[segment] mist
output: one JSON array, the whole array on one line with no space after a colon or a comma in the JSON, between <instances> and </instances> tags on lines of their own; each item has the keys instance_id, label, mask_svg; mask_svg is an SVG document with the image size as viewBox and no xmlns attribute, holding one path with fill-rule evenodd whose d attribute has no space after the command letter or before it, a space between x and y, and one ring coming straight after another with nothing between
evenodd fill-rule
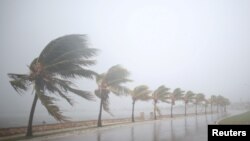
<instances>
[{"instance_id":1,"label":"mist","mask_svg":"<svg viewBox=\"0 0 250 141\"><path fill-rule=\"evenodd\" d=\"M45 0L41 1L35 0L0 0L0 60L1 66L0 75L1 81L0 90L1 94L0 103L0 118L7 117L27 119L33 97L32 90L20 96L10 85L7 73L29 73L28 66L34 58L38 56L44 47L52 40L60 36L71 34L87 34L89 46L98 49L97 64L90 68L99 73L107 71L111 66L119 64L126 68L130 71L133 82L128 85L131 89L140 84L146 84L154 91L158 86L164 85L172 90L180 88L186 91L191 90L196 93L203 93L208 97L212 95L222 95L228 98L233 102L239 102L250 101L250 62L250 1L246 0L237 1L233 0L212 0L208 1L192 0L182 0L168 1L156 0L152 1L148 0L126 1L109 0L105 1L97 0ZM72 96L75 102L74 108L59 98L58 103L64 112L70 116L80 112L80 117L73 116L73 119L97 119L99 100L91 102L76 96ZM132 101L130 97L118 97L113 95L110 99L110 105L111 111L128 111L129 118ZM93 91L98 87L93 80L80 79L75 82L79 89ZM138 102L137 111L152 110L152 102ZM38 102L35 117L49 117L44 107ZM88 112L92 112L92 116L88 118ZM168 107L167 103L163 106ZM110 117L107 113L106 117Z\"/></svg>"}]
</instances>

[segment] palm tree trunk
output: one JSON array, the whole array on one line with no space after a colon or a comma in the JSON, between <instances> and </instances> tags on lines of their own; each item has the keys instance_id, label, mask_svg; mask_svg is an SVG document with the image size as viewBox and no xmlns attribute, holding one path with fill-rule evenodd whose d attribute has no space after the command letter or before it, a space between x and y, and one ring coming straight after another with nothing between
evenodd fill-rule
<instances>
[{"instance_id":1,"label":"palm tree trunk","mask_svg":"<svg viewBox=\"0 0 250 141\"><path fill-rule=\"evenodd\" d=\"M173 110L173 104L171 104L171 119L173 116L172 112Z\"/></svg>"},{"instance_id":2,"label":"palm tree trunk","mask_svg":"<svg viewBox=\"0 0 250 141\"><path fill-rule=\"evenodd\" d=\"M217 103L217 114L219 111L219 105Z\"/></svg>"},{"instance_id":3,"label":"palm tree trunk","mask_svg":"<svg viewBox=\"0 0 250 141\"><path fill-rule=\"evenodd\" d=\"M154 102L154 120L156 120L157 119L156 114L156 102Z\"/></svg>"},{"instance_id":4,"label":"palm tree trunk","mask_svg":"<svg viewBox=\"0 0 250 141\"><path fill-rule=\"evenodd\" d=\"M26 136L29 137L33 136L32 135L32 128L33 118L35 110L36 105L38 98L39 97L35 94L31 109L29 119L27 130Z\"/></svg>"},{"instance_id":5,"label":"palm tree trunk","mask_svg":"<svg viewBox=\"0 0 250 141\"><path fill-rule=\"evenodd\" d=\"M197 116L197 104L195 106L196 108L196 112L195 113Z\"/></svg>"},{"instance_id":6,"label":"palm tree trunk","mask_svg":"<svg viewBox=\"0 0 250 141\"><path fill-rule=\"evenodd\" d=\"M135 122L134 117L134 111L135 101L133 101L132 104L132 122Z\"/></svg>"},{"instance_id":7,"label":"palm tree trunk","mask_svg":"<svg viewBox=\"0 0 250 141\"><path fill-rule=\"evenodd\" d=\"M185 101L185 116L186 116L187 104Z\"/></svg>"},{"instance_id":8,"label":"palm tree trunk","mask_svg":"<svg viewBox=\"0 0 250 141\"><path fill-rule=\"evenodd\" d=\"M100 106L99 113L97 126L100 127L102 127L102 120L101 122L102 111L103 103L103 99L101 98Z\"/></svg>"},{"instance_id":9,"label":"palm tree trunk","mask_svg":"<svg viewBox=\"0 0 250 141\"><path fill-rule=\"evenodd\" d=\"M213 110L212 103L211 104L211 114L213 114Z\"/></svg>"}]
</instances>

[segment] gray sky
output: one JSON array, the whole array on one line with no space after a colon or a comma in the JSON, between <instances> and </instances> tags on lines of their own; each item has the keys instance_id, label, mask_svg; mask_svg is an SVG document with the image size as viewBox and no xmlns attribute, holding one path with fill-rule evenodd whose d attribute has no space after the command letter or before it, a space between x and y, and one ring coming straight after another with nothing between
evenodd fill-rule
<instances>
[{"instance_id":1,"label":"gray sky","mask_svg":"<svg viewBox=\"0 0 250 141\"><path fill-rule=\"evenodd\" d=\"M101 50L97 58L98 64L91 68L100 73L106 71L110 67L116 64L120 64L128 69L131 73L131 78L135 81L128 86L133 87L140 84L147 84L152 90L163 84L172 89L179 87L185 90L191 90L195 92L202 92L208 96L219 94L229 98L232 101L249 100L250 82L250 25L250 1L246 0L171 0L136 0L127 1L117 0L45 0L41 1L37 0L0 0L0 56L1 62L0 79L1 83L0 88L1 95L0 102L0 113L22 112L27 113L30 109L32 98L30 92L23 96L19 96L11 87L8 82L7 73L28 73L27 67L34 58L38 56L47 43L53 39L66 34L77 33L88 35L90 46ZM112 97L112 101L111 107L120 108L131 107L131 103L130 98L122 98ZM98 109L98 102L90 103L75 96L76 108L91 107ZM94 81L82 80L78 82L80 89L94 90L96 86ZM141 107L147 104L142 102ZM153 104L149 102L149 107ZM66 107L66 111L71 109Z\"/></svg>"}]
</instances>

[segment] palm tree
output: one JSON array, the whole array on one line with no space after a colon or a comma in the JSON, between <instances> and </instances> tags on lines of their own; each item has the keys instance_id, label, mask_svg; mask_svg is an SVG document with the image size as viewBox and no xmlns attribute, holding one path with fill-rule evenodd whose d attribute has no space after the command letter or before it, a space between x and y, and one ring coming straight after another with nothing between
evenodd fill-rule
<instances>
[{"instance_id":1,"label":"palm tree","mask_svg":"<svg viewBox=\"0 0 250 141\"><path fill-rule=\"evenodd\" d=\"M226 112L226 106L230 104L230 103L229 99L226 98L220 95L217 97L217 102L216 100L218 107L220 107L219 106L224 109L223 112ZM219 109L220 108L218 108L218 109Z\"/></svg>"},{"instance_id":2,"label":"palm tree","mask_svg":"<svg viewBox=\"0 0 250 141\"><path fill-rule=\"evenodd\" d=\"M180 88L176 88L173 92L172 94L171 92L169 99L170 97L171 103L171 119L173 116L173 106L175 105L175 101L177 100L181 100L183 96L183 93L186 91L182 91Z\"/></svg>"},{"instance_id":3,"label":"palm tree","mask_svg":"<svg viewBox=\"0 0 250 141\"><path fill-rule=\"evenodd\" d=\"M130 90L126 87L121 84L123 84L129 82L131 82L132 81L128 79L129 73L127 70L119 65L116 65L112 67L105 73L103 73L99 75L97 75L96 80L98 87L95 91L96 96L100 98L100 108L99 113L97 126L100 127L102 126L101 115L102 117L102 108L108 113L112 115L109 109L109 96L110 92L111 92L118 96L125 95L130 93Z\"/></svg>"},{"instance_id":4,"label":"palm tree","mask_svg":"<svg viewBox=\"0 0 250 141\"><path fill-rule=\"evenodd\" d=\"M230 100L228 98L224 98L222 104L222 105L224 108L224 112L227 112L227 106L230 105Z\"/></svg>"},{"instance_id":5,"label":"palm tree","mask_svg":"<svg viewBox=\"0 0 250 141\"><path fill-rule=\"evenodd\" d=\"M208 101L205 97L204 102L205 114L207 114L207 108L209 104L209 99Z\"/></svg>"},{"instance_id":6,"label":"palm tree","mask_svg":"<svg viewBox=\"0 0 250 141\"><path fill-rule=\"evenodd\" d=\"M211 114L213 114L213 104L215 104L216 100L216 96L214 95L212 95L209 101L210 102L211 110Z\"/></svg>"},{"instance_id":7,"label":"palm tree","mask_svg":"<svg viewBox=\"0 0 250 141\"><path fill-rule=\"evenodd\" d=\"M219 108L224 98L223 96L219 95L217 96L216 97L216 102L217 110L217 114L219 112Z\"/></svg>"},{"instance_id":8,"label":"palm tree","mask_svg":"<svg viewBox=\"0 0 250 141\"><path fill-rule=\"evenodd\" d=\"M191 91L187 91L185 95L183 96L183 100L185 104L185 115L186 117L187 106L190 101L191 103L194 98L195 94Z\"/></svg>"},{"instance_id":9,"label":"palm tree","mask_svg":"<svg viewBox=\"0 0 250 141\"><path fill-rule=\"evenodd\" d=\"M160 110L157 106L157 103L161 101L162 102L167 102L167 98L169 94L169 92L167 92L171 89L164 87L166 86L162 85L156 89L152 94L151 98L153 99L154 109L154 117L155 121L157 119L156 114L157 111L160 116L161 114Z\"/></svg>"},{"instance_id":10,"label":"palm tree","mask_svg":"<svg viewBox=\"0 0 250 141\"><path fill-rule=\"evenodd\" d=\"M144 85L140 85L140 86L135 87L133 91L131 91L131 94L130 92L132 99L132 122L136 121L134 119L134 110L135 102L139 100L145 101L150 99L150 96L149 95L151 92L148 87L149 86Z\"/></svg>"},{"instance_id":11,"label":"palm tree","mask_svg":"<svg viewBox=\"0 0 250 141\"><path fill-rule=\"evenodd\" d=\"M56 99L50 95L52 93L56 93L63 98L72 106L73 102L69 97L68 93L70 92L77 95L82 97L88 100L93 100L93 96L90 92L86 91L79 90L72 87L74 85L71 81L67 80L71 78L82 77L91 79L97 74L93 71L82 67L85 67L96 64L94 60L89 60L96 55L97 49L89 48L86 43L86 35L67 35L58 38L50 42L44 49L41 53L38 58L35 58L29 66L30 72L29 74L7 74L11 78L10 83L17 92L20 93L27 91L29 86L33 85L33 87L35 94L33 102L30 113L27 131L26 136L32 136L32 126L33 116L35 111L35 107L38 99L39 99L50 115L58 121L65 121L68 119L62 113L59 108L54 102Z\"/></svg>"},{"instance_id":12,"label":"palm tree","mask_svg":"<svg viewBox=\"0 0 250 141\"><path fill-rule=\"evenodd\" d=\"M200 104L203 100L204 102L205 96L205 95L201 93L197 94L196 95L194 101L195 99L194 103L196 108L195 114L197 115L197 108L198 104Z\"/></svg>"}]
</instances>

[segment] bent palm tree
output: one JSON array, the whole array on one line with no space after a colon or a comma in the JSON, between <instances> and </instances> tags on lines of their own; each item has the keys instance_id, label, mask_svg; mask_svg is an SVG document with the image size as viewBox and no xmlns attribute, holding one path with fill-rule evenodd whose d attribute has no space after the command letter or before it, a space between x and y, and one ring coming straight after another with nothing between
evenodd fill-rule
<instances>
[{"instance_id":1,"label":"bent palm tree","mask_svg":"<svg viewBox=\"0 0 250 141\"><path fill-rule=\"evenodd\" d=\"M169 94L168 90L169 92L169 88L167 88L163 85L162 85L156 89L152 94L151 98L153 99L154 109L154 117L155 121L157 119L156 114L157 111L160 116L161 114L160 110L157 106L157 104L159 101L166 102L167 102L167 99Z\"/></svg>"},{"instance_id":2,"label":"bent palm tree","mask_svg":"<svg viewBox=\"0 0 250 141\"><path fill-rule=\"evenodd\" d=\"M220 95L218 96L217 97L216 102L218 109L217 107L218 110L217 111L219 112L219 105L221 109L221 111L223 107L225 109L223 111L226 112L226 106L230 104L230 103L229 99L226 98Z\"/></svg>"},{"instance_id":3,"label":"bent palm tree","mask_svg":"<svg viewBox=\"0 0 250 141\"><path fill-rule=\"evenodd\" d=\"M73 103L68 94L69 91L88 100L93 100L93 96L90 92L86 91L79 90L72 87L74 84L66 79L70 78L74 78L79 76L92 79L96 73L83 67L84 66L94 65L95 61L89 59L96 55L97 50L92 48L88 48L86 44L86 40L84 35L67 35L56 39L50 42L43 50L38 58L35 58L29 66L30 72L29 74L8 74L10 78L10 83L17 92L21 93L27 90L30 85L33 85L34 90L35 94L33 102L30 113L28 126L26 136L32 136L32 126L33 116L35 111L35 107L38 99L39 99L50 115L58 121L65 121L68 119L62 113L57 105L54 104L55 98L50 95L52 93L56 93L63 98L70 104L72 105Z\"/></svg>"},{"instance_id":4,"label":"bent palm tree","mask_svg":"<svg viewBox=\"0 0 250 141\"><path fill-rule=\"evenodd\" d=\"M196 94L194 101L195 100L194 102L195 106L195 113L197 116L197 108L198 104L199 104L203 101L205 100L205 95L201 93L197 94Z\"/></svg>"},{"instance_id":5,"label":"bent palm tree","mask_svg":"<svg viewBox=\"0 0 250 141\"><path fill-rule=\"evenodd\" d=\"M109 107L109 96L110 92L111 92L118 96L122 95L129 94L130 90L126 87L120 84L122 84L127 82L131 82L132 81L128 79L129 73L126 69L118 65L114 65L116 66L111 67L107 72L99 75L97 75L96 80L98 87L95 91L96 96L100 98L100 108L99 113L97 126L100 127L102 126L101 118L102 114L102 108L107 112L112 115L110 112Z\"/></svg>"},{"instance_id":6,"label":"bent palm tree","mask_svg":"<svg viewBox=\"0 0 250 141\"><path fill-rule=\"evenodd\" d=\"M222 97L222 96L218 95L219 96L216 96L215 102L217 109L216 107L217 111L216 109L217 114L219 111L219 107Z\"/></svg>"},{"instance_id":7,"label":"bent palm tree","mask_svg":"<svg viewBox=\"0 0 250 141\"><path fill-rule=\"evenodd\" d=\"M173 116L173 106L175 105L175 101L177 100L181 100L183 96L184 90L183 92L180 88L176 88L173 92L172 94L171 92L169 99L170 97L171 103L171 119Z\"/></svg>"},{"instance_id":8,"label":"bent palm tree","mask_svg":"<svg viewBox=\"0 0 250 141\"><path fill-rule=\"evenodd\" d=\"M134 112L135 102L139 100L145 101L150 99L149 95L151 92L148 87L149 86L144 85L140 85L140 86L135 87L133 91L131 91L132 103L132 122L136 121L134 119Z\"/></svg>"},{"instance_id":9,"label":"bent palm tree","mask_svg":"<svg viewBox=\"0 0 250 141\"><path fill-rule=\"evenodd\" d=\"M187 91L187 93L183 96L183 100L185 104L185 115L186 117L187 106L190 101L191 103L194 98L195 94L191 91Z\"/></svg>"},{"instance_id":10,"label":"bent palm tree","mask_svg":"<svg viewBox=\"0 0 250 141\"><path fill-rule=\"evenodd\" d=\"M211 114L213 114L213 104L217 103L216 102L216 96L214 95L212 95L209 101L211 107L210 108Z\"/></svg>"}]
</instances>

